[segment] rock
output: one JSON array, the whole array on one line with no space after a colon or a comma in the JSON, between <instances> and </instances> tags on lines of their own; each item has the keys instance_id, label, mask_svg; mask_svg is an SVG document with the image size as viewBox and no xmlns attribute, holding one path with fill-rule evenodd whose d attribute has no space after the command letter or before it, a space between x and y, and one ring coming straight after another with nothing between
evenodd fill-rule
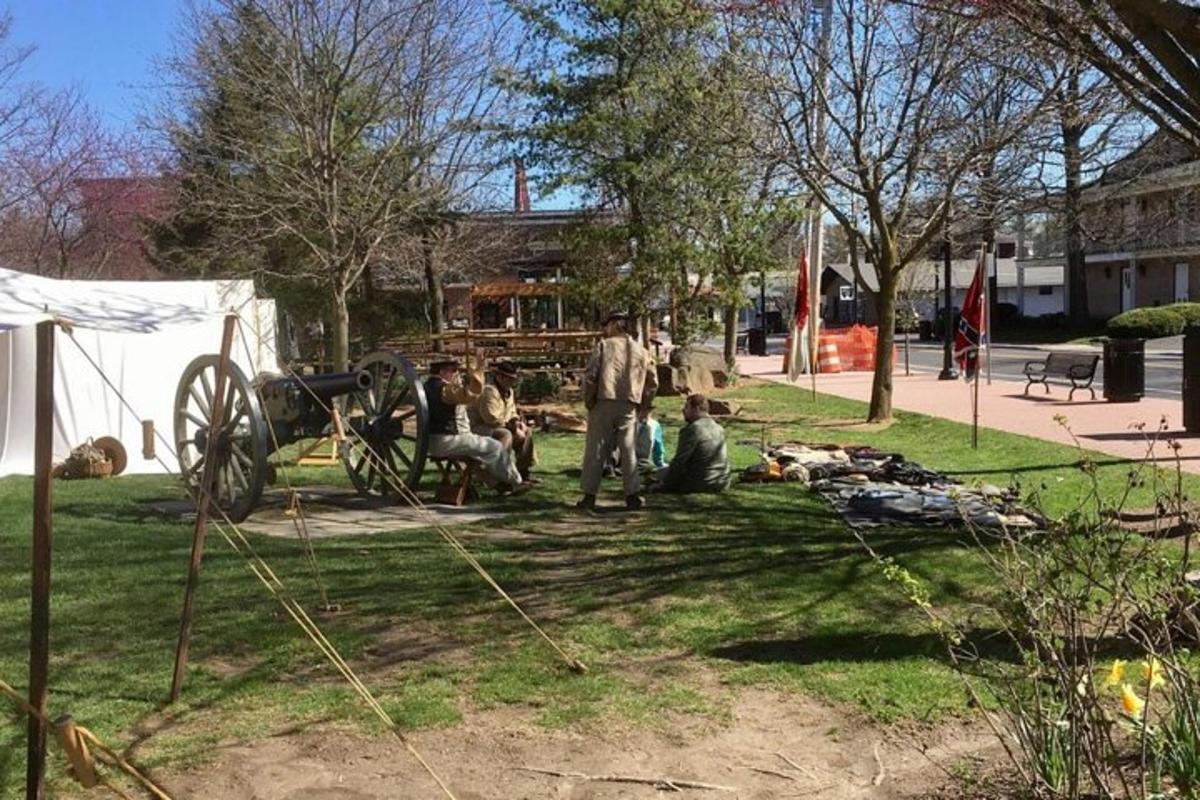
<instances>
[{"instance_id":1,"label":"rock","mask_svg":"<svg viewBox=\"0 0 1200 800\"><path fill-rule=\"evenodd\" d=\"M713 373L718 373L722 376L720 380L727 384L726 364L721 350L700 346L686 346L672 350L670 356L670 364L674 369L673 384L680 393L711 393L719 384Z\"/></svg>"},{"instance_id":2,"label":"rock","mask_svg":"<svg viewBox=\"0 0 1200 800\"><path fill-rule=\"evenodd\" d=\"M677 396L681 394L680 389L675 380L676 376L676 370L672 366L665 364L659 364L656 369L659 387L658 385L657 396Z\"/></svg>"},{"instance_id":3,"label":"rock","mask_svg":"<svg viewBox=\"0 0 1200 800\"><path fill-rule=\"evenodd\" d=\"M731 401L713 398L709 398L709 415L716 417L732 416L740 413L741 409L739 405Z\"/></svg>"}]
</instances>

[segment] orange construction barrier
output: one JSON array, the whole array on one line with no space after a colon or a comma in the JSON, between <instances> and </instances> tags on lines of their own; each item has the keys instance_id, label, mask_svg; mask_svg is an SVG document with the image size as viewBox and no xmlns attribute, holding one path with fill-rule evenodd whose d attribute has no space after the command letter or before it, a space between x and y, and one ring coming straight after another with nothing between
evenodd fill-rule
<instances>
[{"instance_id":1,"label":"orange construction barrier","mask_svg":"<svg viewBox=\"0 0 1200 800\"><path fill-rule=\"evenodd\" d=\"M833 342L825 340L825 337L821 337L821 342L818 347L818 360L817 365L819 373L840 373L842 369L839 354L839 349L837 344Z\"/></svg>"}]
</instances>

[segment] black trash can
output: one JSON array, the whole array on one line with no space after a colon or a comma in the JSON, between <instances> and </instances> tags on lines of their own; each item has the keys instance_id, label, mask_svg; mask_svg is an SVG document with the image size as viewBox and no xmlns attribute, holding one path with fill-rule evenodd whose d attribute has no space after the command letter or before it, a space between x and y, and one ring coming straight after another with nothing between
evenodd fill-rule
<instances>
[{"instance_id":1,"label":"black trash can","mask_svg":"<svg viewBox=\"0 0 1200 800\"><path fill-rule=\"evenodd\" d=\"M920 319L918 323L919 340L923 342L929 342L933 340L933 324L931 320Z\"/></svg>"},{"instance_id":2,"label":"black trash can","mask_svg":"<svg viewBox=\"0 0 1200 800\"><path fill-rule=\"evenodd\" d=\"M1103 395L1109 402L1138 402L1144 394L1144 339L1138 338L1132 339L1106 339L1104 343L1103 356Z\"/></svg>"},{"instance_id":3,"label":"black trash can","mask_svg":"<svg viewBox=\"0 0 1200 800\"><path fill-rule=\"evenodd\" d=\"M1183 421L1185 429L1189 432L1200 432L1200 326L1188 326L1185 330L1183 345L1182 393L1183 407Z\"/></svg>"},{"instance_id":4,"label":"black trash can","mask_svg":"<svg viewBox=\"0 0 1200 800\"><path fill-rule=\"evenodd\" d=\"M751 328L748 332L747 348L750 355L764 356L767 355L766 334L762 328Z\"/></svg>"}]
</instances>

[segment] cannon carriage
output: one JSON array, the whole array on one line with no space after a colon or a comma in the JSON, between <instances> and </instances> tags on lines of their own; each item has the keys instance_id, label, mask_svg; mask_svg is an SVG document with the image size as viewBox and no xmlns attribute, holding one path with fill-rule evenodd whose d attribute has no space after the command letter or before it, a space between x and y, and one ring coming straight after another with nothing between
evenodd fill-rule
<instances>
[{"instance_id":1,"label":"cannon carriage","mask_svg":"<svg viewBox=\"0 0 1200 800\"><path fill-rule=\"evenodd\" d=\"M195 359L183 372L176 392L174 429L181 474L192 492L197 490L202 478L206 455L213 460L216 488L212 500L235 522L246 518L258 503L270 471L269 456L285 446L306 439L339 434L338 425L345 431L338 452L352 484L360 494L381 497L394 493L393 475L415 490L424 470L428 446L428 407L422 382L412 363L398 352L382 351L367 356L349 372L289 377L262 375L251 381L233 361L228 364L228 382L220 421L214 421L212 411L219 356L206 354Z\"/></svg>"}]
</instances>

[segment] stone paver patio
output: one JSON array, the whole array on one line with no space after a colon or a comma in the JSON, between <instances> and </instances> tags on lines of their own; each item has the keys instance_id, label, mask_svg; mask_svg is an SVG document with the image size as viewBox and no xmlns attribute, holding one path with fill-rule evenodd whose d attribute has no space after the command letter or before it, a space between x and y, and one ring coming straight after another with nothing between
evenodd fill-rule
<instances>
[{"instance_id":1,"label":"stone paver patio","mask_svg":"<svg viewBox=\"0 0 1200 800\"><path fill-rule=\"evenodd\" d=\"M993 380L992 385L980 384L980 427L1022 434L1072 446L1072 431L1083 447L1121 458L1142 459L1148 452L1147 434L1154 434L1162 419L1166 421L1166 432L1160 436L1179 441L1182 469L1200 474L1200 436L1183 431L1181 400L1146 397L1136 403L1110 403L1103 400L1099 386L1096 400L1090 400L1086 392L1077 392L1075 402L1067 402L1067 388L1053 386L1048 396L1035 386L1027 397L1023 395L1024 381ZM894 378L894 408L966 423L971 423L971 387L964 381L939 381L934 373L915 373L908 377L898 373ZM818 392L866 402L869 398L872 376L870 372L849 372L817 376ZM787 384L779 356L742 356L738 358L739 374ZM1155 446L1155 458L1162 464L1175 458L1164 441ZM802 376L796 385L804 390L810 388L809 376ZM1070 433L1055 418L1060 415L1066 418ZM1134 427L1144 423L1145 432Z\"/></svg>"}]
</instances>

